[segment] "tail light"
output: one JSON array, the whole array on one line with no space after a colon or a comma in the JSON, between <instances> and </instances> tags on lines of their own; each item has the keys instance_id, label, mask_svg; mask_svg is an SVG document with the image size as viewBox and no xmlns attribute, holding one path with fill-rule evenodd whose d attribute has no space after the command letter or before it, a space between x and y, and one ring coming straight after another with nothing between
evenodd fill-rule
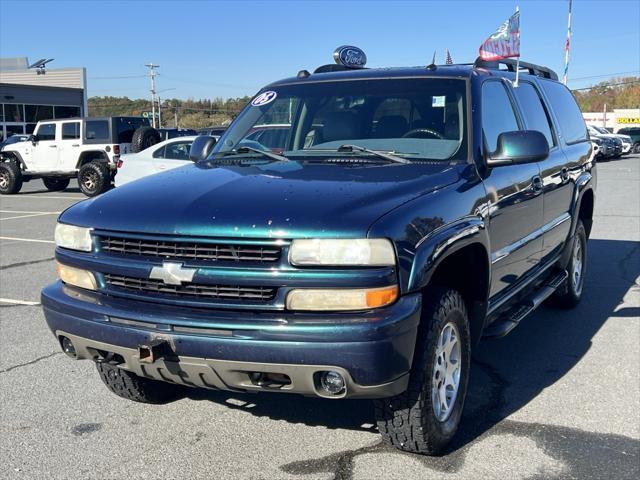
<instances>
[{"instance_id":1,"label":"tail light","mask_svg":"<svg viewBox=\"0 0 640 480\"><path fill-rule=\"evenodd\" d=\"M123 165L123 160L121 159L120 158L117 162L117 168L121 168Z\"/></svg>"},{"instance_id":2,"label":"tail light","mask_svg":"<svg viewBox=\"0 0 640 480\"><path fill-rule=\"evenodd\" d=\"M115 155L119 155L120 153L120 145L114 145L113 148L113 152Z\"/></svg>"}]
</instances>

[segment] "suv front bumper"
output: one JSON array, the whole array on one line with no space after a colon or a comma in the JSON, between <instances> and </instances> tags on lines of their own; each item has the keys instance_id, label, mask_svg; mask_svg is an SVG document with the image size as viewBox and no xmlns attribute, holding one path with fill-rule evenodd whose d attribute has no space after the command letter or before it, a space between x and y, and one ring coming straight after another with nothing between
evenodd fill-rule
<instances>
[{"instance_id":1,"label":"suv front bumper","mask_svg":"<svg viewBox=\"0 0 640 480\"><path fill-rule=\"evenodd\" d=\"M63 335L72 341L78 358L99 361L116 358L119 367L145 377L197 387L239 391L276 391L335 398L383 398L396 395L407 388L421 310L421 295L406 295L389 307L367 312L335 314L294 314L283 312L252 312L182 308L110 297L92 292L74 289L57 282L42 291L42 303L48 326L59 340ZM337 371L345 378L346 388L341 394L331 395L320 388L319 375L325 371ZM140 359L139 347L150 343L161 339L169 349L168 354L149 363ZM254 380L259 373L287 375L290 384L275 386Z\"/></svg>"}]
</instances>

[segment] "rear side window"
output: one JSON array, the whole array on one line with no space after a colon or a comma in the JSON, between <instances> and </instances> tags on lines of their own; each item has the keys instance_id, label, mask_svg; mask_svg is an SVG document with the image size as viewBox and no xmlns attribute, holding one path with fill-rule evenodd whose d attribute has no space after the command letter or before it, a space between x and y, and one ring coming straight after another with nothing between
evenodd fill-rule
<instances>
[{"instance_id":1,"label":"rear side window","mask_svg":"<svg viewBox=\"0 0 640 480\"><path fill-rule=\"evenodd\" d=\"M587 129L581 112L572 94L563 84L551 81L541 81L540 83L549 100L549 103L557 118L559 127L564 137L567 144L577 143L588 139Z\"/></svg>"},{"instance_id":2,"label":"rear side window","mask_svg":"<svg viewBox=\"0 0 640 480\"><path fill-rule=\"evenodd\" d=\"M488 81L483 84L482 91L482 125L487 148L490 152L494 152L497 148L498 137L501 133L519 130L519 126L508 94L503 84L498 81Z\"/></svg>"},{"instance_id":3,"label":"rear side window","mask_svg":"<svg viewBox=\"0 0 640 480\"><path fill-rule=\"evenodd\" d=\"M65 140L80 139L80 122L72 122L70 123L62 123L62 139Z\"/></svg>"},{"instance_id":4,"label":"rear side window","mask_svg":"<svg viewBox=\"0 0 640 480\"><path fill-rule=\"evenodd\" d=\"M513 89L516 97L521 107L528 129L538 131L544 134L548 141L549 147L553 147L555 143L548 114L536 89L533 85L527 82L522 82L518 87Z\"/></svg>"},{"instance_id":5,"label":"rear side window","mask_svg":"<svg viewBox=\"0 0 640 480\"><path fill-rule=\"evenodd\" d=\"M107 120L88 120L85 124L85 139L90 140L104 140L104 143L109 143L109 126Z\"/></svg>"},{"instance_id":6,"label":"rear side window","mask_svg":"<svg viewBox=\"0 0 640 480\"><path fill-rule=\"evenodd\" d=\"M41 141L55 141L56 124L41 124L37 132L38 139Z\"/></svg>"}]
</instances>

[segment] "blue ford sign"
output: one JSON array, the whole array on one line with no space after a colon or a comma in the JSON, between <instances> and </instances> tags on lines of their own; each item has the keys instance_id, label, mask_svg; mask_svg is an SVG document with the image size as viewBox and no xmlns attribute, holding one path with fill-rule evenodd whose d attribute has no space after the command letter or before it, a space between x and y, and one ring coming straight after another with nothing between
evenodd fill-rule
<instances>
[{"instance_id":1,"label":"blue ford sign","mask_svg":"<svg viewBox=\"0 0 640 480\"><path fill-rule=\"evenodd\" d=\"M333 56L337 64L352 68L363 68L365 65L367 60L365 52L358 47L350 46L341 46L334 51Z\"/></svg>"}]
</instances>

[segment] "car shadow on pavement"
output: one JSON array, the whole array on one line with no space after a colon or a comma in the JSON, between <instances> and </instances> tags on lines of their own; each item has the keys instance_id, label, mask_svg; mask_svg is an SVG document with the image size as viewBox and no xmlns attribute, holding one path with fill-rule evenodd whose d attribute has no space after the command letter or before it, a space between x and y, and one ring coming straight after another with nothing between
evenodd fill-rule
<instances>
[{"instance_id":1,"label":"car shadow on pavement","mask_svg":"<svg viewBox=\"0 0 640 480\"><path fill-rule=\"evenodd\" d=\"M23 195L48 194L53 194L74 193L81 193L81 190L77 187L68 187L63 190L59 191L51 191L44 187L37 190L22 191L18 194L21 196Z\"/></svg>"},{"instance_id":2,"label":"car shadow on pavement","mask_svg":"<svg viewBox=\"0 0 640 480\"><path fill-rule=\"evenodd\" d=\"M481 342L474 354L469 389L461 426L446 454L451 454L463 448L532 401L545 389L557 382L575 366L591 348L592 339L610 317L625 318L638 314L638 308L617 308L640 274L640 246L636 241L589 240L587 280L581 304L570 311L543 306L505 338ZM369 401L336 401L279 394L243 394L213 391L195 390L189 393L191 399L210 401L247 412L253 415L313 426L319 425L334 429L347 429L376 432L372 406ZM561 405L549 406L550 409L566 409L569 413L574 406L569 401Z\"/></svg>"}]
</instances>

